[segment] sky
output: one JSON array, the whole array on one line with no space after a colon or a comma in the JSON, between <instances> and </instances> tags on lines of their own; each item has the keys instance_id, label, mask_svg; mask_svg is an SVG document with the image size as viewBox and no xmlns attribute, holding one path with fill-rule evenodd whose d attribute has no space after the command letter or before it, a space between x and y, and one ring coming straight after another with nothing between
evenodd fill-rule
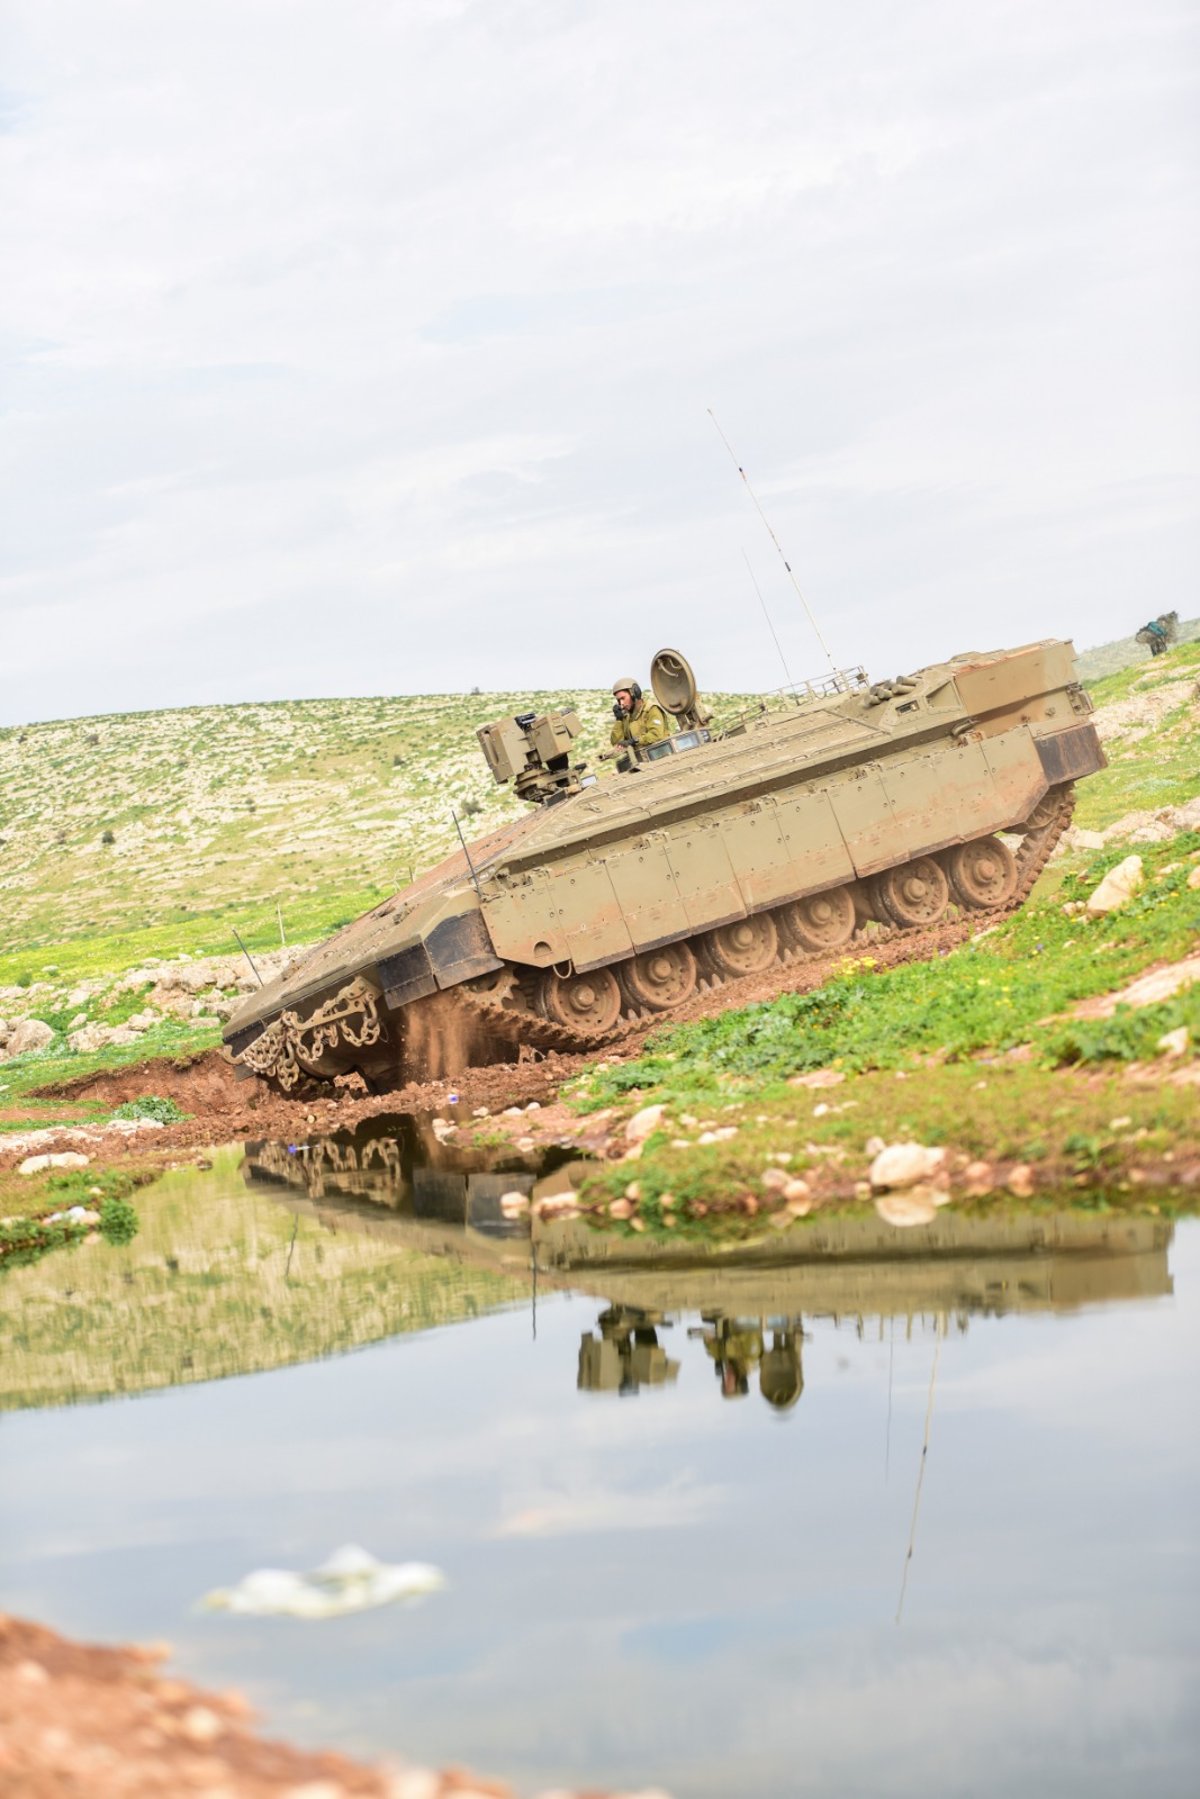
<instances>
[{"instance_id":1,"label":"sky","mask_svg":"<svg viewBox=\"0 0 1200 1799\"><path fill-rule=\"evenodd\" d=\"M1161 610L1199 611L1200 13L1184 0L838 0L339 0L0 0L0 723L246 699L606 685L676 644L709 690L770 689L785 679L760 592L792 679L826 672L826 654L711 417L732 444L835 661L885 677L957 652L1063 634L1083 647L1124 635Z\"/></svg>"}]
</instances>

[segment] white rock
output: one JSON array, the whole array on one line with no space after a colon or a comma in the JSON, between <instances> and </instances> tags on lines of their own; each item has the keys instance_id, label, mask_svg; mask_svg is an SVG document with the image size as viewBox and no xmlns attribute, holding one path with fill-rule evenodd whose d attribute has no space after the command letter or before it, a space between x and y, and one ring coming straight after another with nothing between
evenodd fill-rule
<instances>
[{"instance_id":1,"label":"white rock","mask_svg":"<svg viewBox=\"0 0 1200 1799\"><path fill-rule=\"evenodd\" d=\"M242 1615L286 1615L307 1619L321 1619L355 1612L433 1592L445 1584L440 1570L428 1564L411 1563L395 1565L382 1564L356 1546L345 1546L311 1574L277 1569L259 1569L247 1575L236 1587L209 1592L201 1603L208 1609L223 1610Z\"/></svg>"},{"instance_id":2,"label":"white rock","mask_svg":"<svg viewBox=\"0 0 1200 1799\"><path fill-rule=\"evenodd\" d=\"M514 1190L505 1193L500 1197L499 1204L501 1210L505 1217L514 1218L529 1209L529 1197L524 1193Z\"/></svg>"},{"instance_id":3,"label":"white rock","mask_svg":"<svg viewBox=\"0 0 1200 1799\"><path fill-rule=\"evenodd\" d=\"M28 1018L18 1023L10 1032L5 1048L6 1058L11 1059L24 1054L37 1052L49 1046L54 1040L55 1033L50 1026L35 1018Z\"/></svg>"},{"instance_id":4,"label":"white rock","mask_svg":"<svg viewBox=\"0 0 1200 1799\"><path fill-rule=\"evenodd\" d=\"M946 1155L944 1148L908 1143L898 1143L884 1147L876 1156L869 1171L869 1181L873 1189L902 1189L926 1181L941 1169Z\"/></svg>"},{"instance_id":5,"label":"white rock","mask_svg":"<svg viewBox=\"0 0 1200 1799\"><path fill-rule=\"evenodd\" d=\"M769 1191L782 1191L788 1184L790 1178L784 1169L776 1164L765 1169L760 1177L760 1186Z\"/></svg>"},{"instance_id":6,"label":"white rock","mask_svg":"<svg viewBox=\"0 0 1200 1799\"><path fill-rule=\"evenodd\" d=\"M632 1144L641 1143L659 1127L665 1108L661 1103L644 1107L631 1117L625 1126L625 1139Z\"/></svg>"},{"instance_id":7,"label":"white rock","mask_svg":"<svg viewBox=\"0 0 1200 1799\"><path fill-rule=\"evenodd\" d=\"M18 1173L22 1175L31 1175L53 1168L81 1168L89 1165L89 1157L80 1152L64 1152L36 1155L25 1158L18 1166Z\"/></svg>"},{"instance_id":8,"label":"white rock","mask_svg":"<svg viewBox=\"0 0 1200 1799\"><path fill-rule=\"evenodd\" d=\"M1168 1057L1174 1057L1186 1054L1190 1043L1190 1033L1187 1026L1181 1026L1176 1029L1166 1033L1158 1039L1156 1047L1159 1053Z\"/></svg>"},{"instance_id":9,"label":"white rock","mask_svg":"<svg viewBox=\"0 0 1200 1799\"><path fill-rule=\"evenodd\" d=\"M1127 904L1144 883L1143 859L1137 855L1131 855L1109 872L1086 901L1088 913L1094 916L1110 912Z\"/></svg>"}]
</instances>

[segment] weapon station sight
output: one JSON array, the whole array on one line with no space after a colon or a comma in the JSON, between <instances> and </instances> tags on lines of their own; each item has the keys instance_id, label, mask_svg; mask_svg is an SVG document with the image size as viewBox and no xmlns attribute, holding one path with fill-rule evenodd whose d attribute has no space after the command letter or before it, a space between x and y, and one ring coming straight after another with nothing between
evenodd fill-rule
<instances>
[{"instance_id":1,"label":"weapon station sight","mask_svg":"<svg viewBox=\"0 0 1200 1799\"><path fill-rule=\"evenodd\" d=\"M503 718L478 730L478 739L495 780L502 785L512 779L518 796L534 804L554 804L592 783L596 777L585 775L586 763L570 763L570 751L582 728L578 714L573 708L541 714L530 712Z\"/></svg>"}]
</instances>

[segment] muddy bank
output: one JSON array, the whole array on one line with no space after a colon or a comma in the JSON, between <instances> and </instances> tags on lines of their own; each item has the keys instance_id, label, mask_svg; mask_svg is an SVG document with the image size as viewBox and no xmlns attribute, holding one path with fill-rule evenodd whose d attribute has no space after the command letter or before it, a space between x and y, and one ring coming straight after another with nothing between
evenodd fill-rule
<instances>
[{"instance_id":1,"label":"muddy bank","mask_svg":"<svg viewBox=\"0 0 1200 1799\"><path fill-rule=\"evenodd\" d=\"M9 1799L58 1799L84 1793L92 1799L131 1799L154 1794L173 1799L185 1792L217 1799L490 1799L506 1799L510 1786L454 1769L440 1771L358 1763L333 1751L311 1752L261 1738L253 1728L253 1711L239 1692L210 1693L161 1672L166 1647L102 1647L75 1642L35 1623L0 1615L0 1788ZM572 1799L559 1789L553 1799ZM640 1799L667 1799L647 1792Z\"/></svg>"}]
</instances>

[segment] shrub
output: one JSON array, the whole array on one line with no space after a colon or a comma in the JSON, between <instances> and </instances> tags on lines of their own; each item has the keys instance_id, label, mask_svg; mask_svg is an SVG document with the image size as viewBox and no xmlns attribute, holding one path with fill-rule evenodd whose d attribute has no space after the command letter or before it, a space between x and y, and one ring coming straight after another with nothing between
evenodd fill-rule
<instances>
[{"instance_id":1,"label":"shrub","mask_svg":"<svg viewBox=\"0 0 1200 1799\"><path fill-rule=\"evenodd\" d=\"M101 1235L112 1245L123 1245L129 1243L137 1234L139 1227L138 1215L133 1205L126 1199L110 1195L101 1202L99 1215Z\"/></svg>"},{"instance_id":2,"label":"shrub","mask_svg":"<svg viewBox=\"0 0 1200 1799\"><path fill-rule=\"evenodd\" d=\"M151 1120L165 1125L183 1120L188 1116L172 1099L152 1095L142 1097L126 1102L117 1108L112 1115L115 1120Z\"/></svg>"}]
</instances>

